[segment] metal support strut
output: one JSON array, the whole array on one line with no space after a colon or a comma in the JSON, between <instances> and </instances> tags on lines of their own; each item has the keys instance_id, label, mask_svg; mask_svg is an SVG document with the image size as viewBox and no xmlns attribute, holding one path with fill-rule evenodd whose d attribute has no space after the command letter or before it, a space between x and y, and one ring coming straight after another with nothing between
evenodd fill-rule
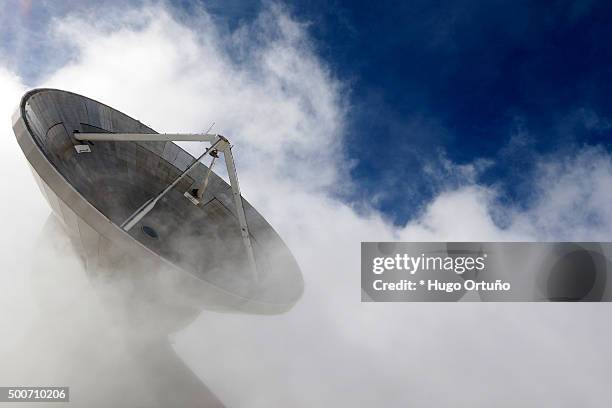
<instances>
[{"instance_id":1,"label":"metal support strut","mask_svg":"<svg viewBox=\"0 0 612 408\"><path fill-rule=\"evenodd\" d=\"M121 224L121 228L127 232L151 211L160 199L164 197L182 179L208 154L213 155L213 159L198 194L201 199L200 190L202 194L208 183L208 180L215 157L213 153L219 152L223 153L231 186L242 238L251 267L257 279L257 268L254 253L239 186L237 173L229 141L223 135L205 133L201 134L147 134L125 133L74 133L74 137L78 140L83 141L195 141L211 142L211 146L193 162L171 183L154 197L147 201L132 214Z\"/></svg>"}]
</instances>

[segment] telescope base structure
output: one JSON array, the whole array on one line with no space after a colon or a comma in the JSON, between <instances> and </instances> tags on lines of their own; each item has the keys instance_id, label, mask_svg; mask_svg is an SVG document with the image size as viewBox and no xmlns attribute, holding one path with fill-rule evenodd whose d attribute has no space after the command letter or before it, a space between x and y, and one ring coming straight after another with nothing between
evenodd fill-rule
<instances>
[{"instance_id":1,"label":"telescope base structure","mask_svg":"<svg viewBox=\"0 0 612 408\"><path fill-rule=\"evenodd\" d=\"M169 321L175 324L177 316L186 317L177 311L175 316L160 315L160 307L155 301L144 296L142 282L131 281L125 277L121 280L88 279L80 255L57 218L51 214L37 239L32 243L31 276L33 300L37 303L26 330L17 346L18 350L6 353L3 358L4 370L0 370L0 382L7 384L33 384L70 386L70 402L64 406L77 407L189 407L193 408L222 407L222 402L189 368L175 351L168 338ZM204 380L209 373L205 370L200 374Z\"/></svg>"}]
</instances>

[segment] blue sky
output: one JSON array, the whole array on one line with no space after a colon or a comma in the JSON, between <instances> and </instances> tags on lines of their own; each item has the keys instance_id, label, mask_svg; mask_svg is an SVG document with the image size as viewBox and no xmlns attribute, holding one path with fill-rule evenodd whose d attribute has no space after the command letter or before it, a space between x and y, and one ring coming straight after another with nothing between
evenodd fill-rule
<instances>
[{"instance_id":1,"label":"blue sky","mask_svg":"<svg viewBox=\"0 0 612 408\"><path fill-rule=\"evenodd\" d=\"M372 2L311 0L287 3L287 10L299 21L305 22L316 51L335 77L346 85L349 108L345 147L353 164L351 174L357 187L344 198L348 201L376 196L373 204L396 223L401 224L417 214L428 201L442 190L465 182L464 178L453 173L453 166L444 174L445 160L458 164L477 164L474 182L497 187L501 199L520 207L529 204L530 181L534 163L540 158L561 155L583 145L600 145L609 150L609 137L612 131L612 83L610 77L612 54L610 49L612 6L597 1L514 2L504 1L448 1ZM64 14L83 3L67 1L62 3L44 2L33 7L27 17L14 19L14 13L5 13L0 35L4 55L13 55L20 74L30 83L70 58L70 49L48 49L37 45L51 16ZM169 3L178 19L187 19L201 5L214 17L217 25L228 32L256 18L269 3L232 0L205 2L178 1ZM25 44L16 33L29 30L31 39ZM427 167L439 169L436 178L426 171Z\"/></svg>"},{"instance_id":2,"label":"blue sky","mask_svg":"<svg viewBox=\"0 0 612 408\"><path fill-rule=\"evenodd\" d=\"M439 184L430 185L427 177L417 177L424 161L434 160L441 148L453 162L464 163L480 158L493 158L492 165L480 175L481 182L501 184L509 200L520 201L527 199L525 181L531 170L532 156L558 154L577 145L602 143L608 148L612 128L606 119L611 115L612 84L610 80L612 53L610 46L612 8L607 2L569 1L543 2L476 1L352 2L311 1L296 7L297 13L312 22L312 31L324 55L341 77L352 79L354 110L349 134L351 155L359 160L353 174L369 190L376 189L381 178L395 180L400 188L388 191L380 206L401 221L405 221L406 210L432 194ZM372 153L360 149L374 139L380 148ZM402 182L394 174L402 174Z\"/></svg>"},{"instance_id":3,"label":"blue sky","mask_svg":"<svg viewBox=\"0 0 612 408\"><path fill-rule=\"evenodd\" d=\"M451 173L445 180L433 179L422 171L428 165L442 167L441 157L460 164L484 158L489 160L477 176L478 182L496 186L502 191L501 198L519 206L528 205L531 175L536 158L561 155L585 144L610 147L612 104L612 49L608 46L612 33L612 7L608 2L586 1L443 1L375 2L311 0L291 3L289 7L298 19L309 23L309 31L321 56L329 65L336 76L350 84L349 130L347 136L349 156L357 161L351 174L361 188L356 194L378 196L377 206L398 223L402 223L419 211L420 206L448 185L463 182ZM223 14L228 10L214 5L209 8L231 26L256 14L256 6L251 2L248 7L228 7L233 13Z\"/></svg>"}]
</instances>

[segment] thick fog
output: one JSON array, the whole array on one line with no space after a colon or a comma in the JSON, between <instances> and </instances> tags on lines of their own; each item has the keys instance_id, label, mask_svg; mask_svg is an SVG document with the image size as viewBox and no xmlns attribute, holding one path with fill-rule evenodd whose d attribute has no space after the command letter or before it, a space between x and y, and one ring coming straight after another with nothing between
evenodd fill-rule
<instances>
[{"instance_id":1,"label":"thick fog","mask_svg":"<svg viewBox=\"0 0 612 408\"><path fill-rule=\"evenodd\" d=\"M499 204L497 190L474 182L478 164L457 165L447 161L445 168L428 170L434 174L460 174L462 182L447 188L441 182L440 193L404 226L395 226L367 202L347 203L336 194L355 188L349 176L351 163L344 153L345 124L351 84L333 75L310 42L307 24L295 21L287 11L273 4L254 22L232 31L217 30L204 10L180 23L161 5L149 4L123 12L59 12L44 41L65 53L65 60L33 84L23 79L13 63L0 68L3 183L1 209L4 215L0 251L4 263L0 273L0 311L5 329L0 344L8 362L0 367L0 385L41 385L49 378L68 379L75 399L98 400L96 380L103 384L126 384L130 398L150 398L139 394L148 373L134 358L132 342L149 333L134 329L95 295L68 243L40 239L49 211L11 131L10 116L25 89L42 85L78 92L120 109L161 132L202 132L215 120L216 130L232 139L243 194L273 225L294 253L304 273L305 293L293 310L281 316L264 316L203 312L192 324L171 336L177 354L226 405L234 407L310 406L600 406L608 397L605 388L611 379L607 361L612 357L607 304L377 304L360 302L360 241L385 240L514 240L548 239L609 240L612 229L612 159L597 147L579 148L553 160L542 158L533 179L533 200L525 209ZM36 264L45 251L58 251L58 263ZM183 144L193 154L203 151L199 144Z\"/></svg>"}]
</instances>

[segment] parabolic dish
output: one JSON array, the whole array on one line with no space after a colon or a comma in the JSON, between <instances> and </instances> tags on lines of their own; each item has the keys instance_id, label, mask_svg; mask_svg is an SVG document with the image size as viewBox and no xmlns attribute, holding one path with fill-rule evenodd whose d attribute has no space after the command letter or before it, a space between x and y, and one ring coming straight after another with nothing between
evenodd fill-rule
<instances>
[{"instance_id":1,"label":"parabolic dish","mask_svg":"<svg viewBox=\"0 0 612 408\"><path fill-rule=\"evenodd\" d=\"M291 252L271 226L246 200L242 200L250 234L256 266L256 274L248 265L230 185L212 171L204 197L197 206L183 195L197 179L204 177L209 167L200 162L137 224L127 232L120 225L143 204L171 183L194 162L195 158L171 141L97 141L88 143L90 152L78 153L74 146L84 144L75 139L74 133L137 133L158 134L153 129L108 106L83 96L55 89L35 89L25 94L13 119L13 128L19 144L31 166L42 193L83 256L89 274L109 276L138 270L145 274L163 270L169 280L203 308L251 313L281 313L291 308L303 293L303 282L300 270Z\"/></svg>"}]
</instances>

